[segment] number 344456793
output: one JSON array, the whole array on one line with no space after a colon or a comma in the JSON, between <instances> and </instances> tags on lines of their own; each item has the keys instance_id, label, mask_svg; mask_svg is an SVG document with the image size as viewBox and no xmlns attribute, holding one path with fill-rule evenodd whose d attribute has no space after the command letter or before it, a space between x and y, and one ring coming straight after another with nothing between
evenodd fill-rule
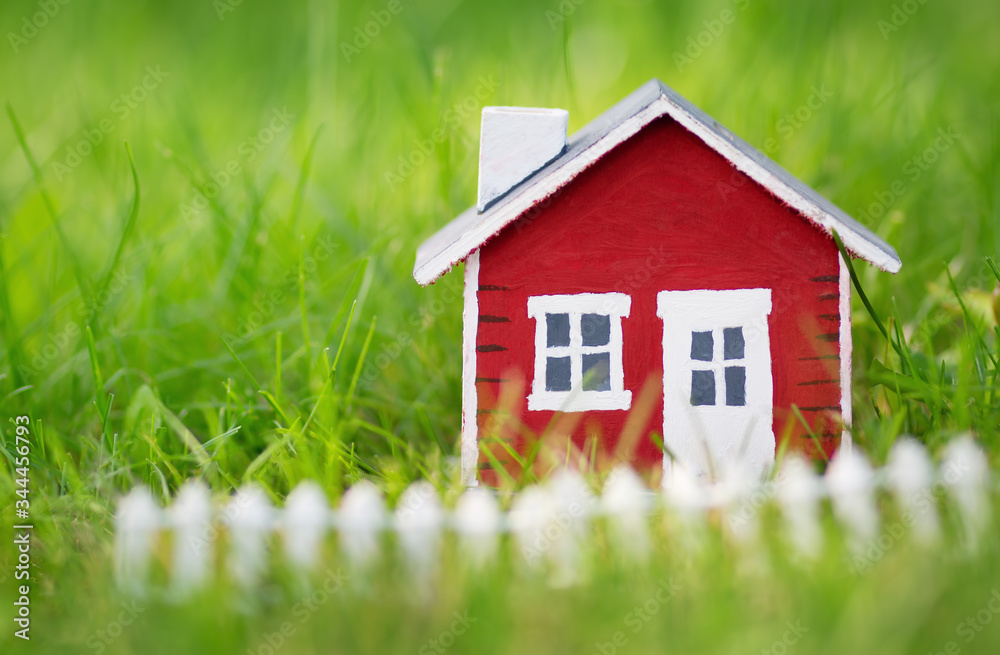
<instances>
[{"instance_id":1,"label":"number 344456793","mask_svg":"<svg viewBox=\"0 0 1000 655\"><path fill-rule=\"evenodd\" d=\"M15 461L16 469L16 482L17 488L15 492L20 499L16 501L16 508L21 509L27 509L28 505L29 457L30 447L28 422L28 416L17 416L15 420L15 434L16 438L15 449L18 456Z\"/></svg>"}]
</instances>

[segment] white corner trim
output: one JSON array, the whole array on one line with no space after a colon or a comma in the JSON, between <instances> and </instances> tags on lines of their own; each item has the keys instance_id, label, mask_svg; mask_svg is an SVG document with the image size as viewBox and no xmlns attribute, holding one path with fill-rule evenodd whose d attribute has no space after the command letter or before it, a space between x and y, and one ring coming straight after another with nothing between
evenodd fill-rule
<instances>
[{"instance_id":1,"label":"white corner trim","mask_svg":"<svg viewBox=\"0 0 1000 655\"><path fill-rule=\"evenodd\" d=\"M839 269L839 316L840 320L839 347L841 399L840 403L842 420L844 424L844 428L842 432L840 449L844 452L849 452L853 446L853 438L850 431L853 423L852 392L852 357L853 353L851 307L851 280L849 271L843 256L838 253Z\"/></svg>"},{"instance_id":2,"label":"white corner trim","mask_svg":"<svg viewBox=\"0 0 1000 655\"><path fill-rule=\"evenodd\" d=\"M725 139L680 105L664 96L650 106L665 104L667 108L662 113L668 114L684 127L704 141L708 146L725 157L734 166L826 232L838 231L846 247L879 268L891 273L899 272L901 264L874 244L858 235L854 231L766 169L733 143Z\"/></svg>"},{"instance_id":3,"label":"white corner trim","mask_svg":"<svg viewBox=\"0 0 1000 655\"><path fill-rule=\"evenodd\" d=\"M463 483L469 487L478 486L477 471L479 454L478 449L478 427L477 420L478 396L476 384L477 366L476 346L479 318L478 295L480 263L480 252L477 248L467 259L464 272L463 346L462 428L461 447L461 466Z\"/></svg>"},{"instance_id":4,"label":"white corner trim","mask_svg":"<svg viewBox=\"0 0 1000 655\"><path fill-rule=\"evenodd\" d=\"M536 321L535 337L534 376L528 402L528 411L551 411L574 412L613 410L628 410L631 406L632 393L624 387L622 318L630 315L631 299L626 293L585 294L534 296L528 298L527 311L528 317ZM585 353L610 353L609 362L610 391L583 390L582 357ZM609 344L602 346L584 346L582 342L581 316L587 313L610 315L610 327ZM545 388L547 356L569 356L571 361L571 391L550 391ZM547 343L547 329L546 314L570 314L570 346L549 347Z\"/></svg>"}]
</instances>

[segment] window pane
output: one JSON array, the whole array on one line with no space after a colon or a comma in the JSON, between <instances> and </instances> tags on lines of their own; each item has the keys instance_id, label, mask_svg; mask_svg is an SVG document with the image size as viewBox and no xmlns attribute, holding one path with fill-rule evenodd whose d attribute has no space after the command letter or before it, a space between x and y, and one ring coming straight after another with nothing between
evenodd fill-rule
<instances>
[{"instance_id":1,"label":"window pane","mask_svg":"<svg viewBox=\"0 0 1000 655\"><path fill-rule=\"evenodd\" d=\"M599 314L583 314L581 318L582 340L583 346L599 346L608 345L610 341L610 316Z\"/></svg>"},{"instance_id":2,"label":"window pane","mask_svg":"<svg viewBox=\"0 0 1000 655\"><path fill-rule=\"evenodd\" d=\"M694 406L715 405L715 377L713 371L693 370L692 375L691 404Z\"/></svg>"},{"instance_id":3,"label":"window pane","mask_svg":"<svg viewBox=\"0 0 1000 655\"><path fill-rule=\"evenodd\" d=\"M726 404L729 406L746 406L745 390L746 382L746 371L745 367L740 366L738 367L727 367L725 370L726 394Z\"/></svg>"},{"instance_id":4,"label":"window pane","mask_svg":"<svg viewBox=\"0 0 1000 655\"><path fill-rule=\"evenodd\" d=\"M742 327L724 328L724 358L727 360L744 358L744 339Z\"/></svg>"},{"instance_id":5,"label":"window pane","mask_svg":"<svg viewBox=\"0 0 1000 655\"><path fill-rule=\"evenodd\" d=\"M588 391L610 391L610 353L585 354L583 356L583 390Z\"/></svg>"},{"instance_id":6,"label":"window pane","mask_svg":"<svg viewBox=\"0 0 1000 655\"><path fill-rule=\"evenodd\" d=\"M566 346L570 346L570 323L568 314L546 314L547 328L547 347Z\"/></svg>"},{"instance_id":7,"label":"window pane","mask_svg":"<svg viewBox=\"0 0 1000 655\"><path fill-rule=\"evenodd\" d=\"M558 358L548 357L546 364L546 391L569 391L571 388L571 361L569 357L560 357Z\"/></svg>"},{"instance_id":8,"label":"window pane","mask_svg":"<svg viewBox=\"0 0 1000 655\"><path fill-rule=\"evenodd\" d=\"M691 359L699 361L712 361L714 342L712 332L708 331L704 332L692 332Z\"/></svg>"}]
</instances>

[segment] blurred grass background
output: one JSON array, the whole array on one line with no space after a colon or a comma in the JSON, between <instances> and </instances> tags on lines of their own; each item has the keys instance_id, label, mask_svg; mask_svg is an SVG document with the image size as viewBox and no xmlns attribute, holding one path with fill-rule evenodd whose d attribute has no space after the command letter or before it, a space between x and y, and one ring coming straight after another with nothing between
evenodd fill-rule
<instances>
[{"instance_id":1,"label":"blurred grass background","mask_svg":"<svg viewBox=\"0 0 1000 655\"><path fill-rule=\"evenodd\" d=\"M506 104L567 108L574 131L652 76L663 80L895 245L905 265L896 277L860 265L863 287L894 338L891 346L855 298L855 438L879 462L900 433L911 432L936 450L955 434L972 430L996 463L1000 445L994 276L985 258L1000 251L999 5L988 0L943 3L735 1L409 2L43 2L9 0L0 7L0 94L9 104L0 135L0 410L5 466L0 483L5 498L14 498L12 415L33 418L32 510L37 526L38 628L51 650L80 645L116 606L106 573L109 516L117 493L143 483L165 498L187 477L203 477L220 495L252 479L279 500L301 479L318 479L333 499L360 477L374 478L392 499L412 480L423 476L454 492L460 400L461 280L457 272L423 290L410 277L416 245L475 200L480 107ZM913 591L872 580L774 581L773 591L732 582L754 610L717 611L725 573L710 565L687 611L698 618L662 633L663 644L687 629L698 652L735 652L752 625L782 625L782 606L837 613L810 652L841 652L847 635L872 635L851 645L865 652L902 652L954 630L950 607L977 606L995 568L988 556L974 572L914 571L902 555L893 583L912 575L926 583ZM556 647L580 626L596 634L619 622L635 586L615 577L596 598L565 593L556 605L544 593L490 605L468 649L510 651L537 635L541 649ZM183 625L202 620L218 641L205 652L244 651L250 628L210 604L193 610L165 609L110 647L112 652L166 652ZM294 652L392 648L342 636L423 621L423 615L373 601L365 620L320 623ZM871 627L905 617L922 622L916 631L882 644ZM819 89L833 94L818 107L794 117ZM502 580L481 593L495 600L514 593ZM390 643L409 650L430 623ZM935 150L939 129L958 137ZM137 212L128 141L140 190ZM529 616L549 612L542 623L524 628ZM39 168L33 173L15 125Z\"/></svg>"}]
</instances>

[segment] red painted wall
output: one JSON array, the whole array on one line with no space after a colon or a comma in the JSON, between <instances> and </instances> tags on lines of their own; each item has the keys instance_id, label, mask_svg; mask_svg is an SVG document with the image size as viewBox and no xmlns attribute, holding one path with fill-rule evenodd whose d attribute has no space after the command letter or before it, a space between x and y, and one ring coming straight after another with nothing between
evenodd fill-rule
<instances>
[{"instance_id":1,"label":"red painted wall","mask_svg":"<svg viewBox=\"0 0 1000 655\"><path fill-rule=\"evenodd\" d=\"M779 441L790 430L792 446L814 452L811 439L791 412L793 402L822 437L823 450L831 454L839 442L839 307L837 250L833 240L733 167L722 157L670 118L661 118L602 159L555 196L502 231L481 249L477 354L478 425L482 444L502 439L520 453L530 452L536 436L548 432L553 437L536 462L544 470L566 456L567 444L552 433L571 434L573 445L589 458L596 449L598 464L609 464L630 412L610 411L557 415L548 411L528 411L526 400L533 374L535 320L527 318L527 298L532 295L623 292L633 297L630 317L623 319L625 387L633 391L632 410L637 415L629 429L638 442L618 454L640 468L659 469L663 456L649 433L662 433L662 321L656 315L656 294L662 290L772 288L772 311L769 320L775 407L774 431ZM518 467L501 446L489 445L496 459L515 471ZM484 454L480 458L481 478L490 485L498 482ZM648 404L639 400L646 380L651 380Z\"/></svg>"}]
</instances>

